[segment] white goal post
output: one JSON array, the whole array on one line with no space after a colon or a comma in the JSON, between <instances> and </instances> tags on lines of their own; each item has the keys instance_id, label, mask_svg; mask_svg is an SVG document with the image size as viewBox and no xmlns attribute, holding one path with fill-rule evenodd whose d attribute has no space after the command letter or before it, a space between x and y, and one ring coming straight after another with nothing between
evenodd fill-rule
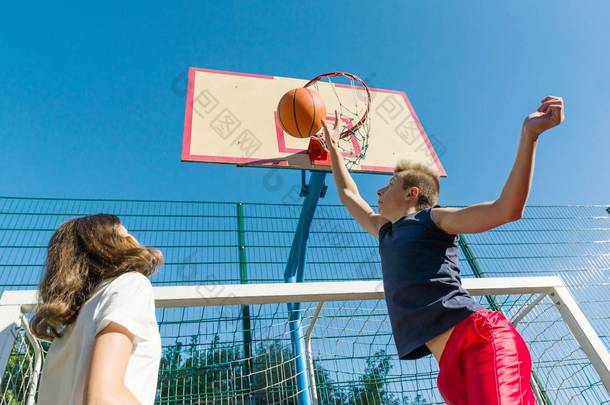
<instances>
[{"instance_id":1,"label":"white goal post","mask_svg":"<svg viewBox=\"0 0 610 405\"><path fill-rule=\"evenodd\" d=\"M383 299L383 286L381 281L347 281L343 282L318 282L229 285L209 285L154 287L155 301L158 308L216 307L221 306L302 303L311 303L303 334L306 344L310 378L312 379L314 401L316 396L311 339L319 315L327 303L360 302ZM463 279L463 286L474 296L514 296L527 297L506 316L517 326L544 299L553 303L561 318L590 362L604 387L610 392L610 355L607 348L593 328L560 277L510 277ZM27 325L27 315L34 309L37 293L34 289L15 291L4 291L0 300L0 379L4 376L17 336L21 335L31 339ZM41 363L39 345L33 342L32 367L28 397L33 398Z\"/></svg>"}]
</instances>

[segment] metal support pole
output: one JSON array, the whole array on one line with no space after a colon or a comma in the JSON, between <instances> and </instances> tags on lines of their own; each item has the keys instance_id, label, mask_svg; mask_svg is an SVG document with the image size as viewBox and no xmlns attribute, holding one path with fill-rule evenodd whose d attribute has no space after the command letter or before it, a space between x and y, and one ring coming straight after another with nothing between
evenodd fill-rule
<instances>
[{"instance_id":1,"label":"metal support pole","mask_svg":"<svg viewBox=\"0 0 610 405\"><path fill-rule=\"evenodd\" d=\"M34 355L34 364L32 365L31 374L26 401L26 405L34 405L36 404L35 400L38 387L38 382L40 377L43 364L43 357L41 344L39 340L33 336L27 318L22 314L20 317L25 334L33 349Z\"/></svg>"},{"instance_id":2,"label":"metal support pole","mask_svg":"<svg viewBox=\"0 0 610 405\"><path fill-rule=\"evenodd\" d=\"M319 401L317 394L317 386L315 378L315 365L313 360L313 356L311 348L311 339L312 335L316 322L319 317L320 313L325 302L321 301L318 305L314 314L311 320L305 337L306 345L307 356L309 368L309 373L311 381L311 390L313 405L318 405Z\"/></svg>"},{"instance_id":3,"label":"metal support pole","mask_svg":"<svg viewBox=\"0 0 610 405\"><path fill-rule=\"evenodd\" d=\"M581 348L587 355L590 360L592 365L599 375L606 389L610 392L610 353L578 305L567 287L564 286L560 287L555 287L554 291L551 295L551 299L560 311L570 330L579 344Z\"/></svg>"},{"instance_id":4,"label":"metal support pole","mask_svg":"<svg viewBox=\"0 0 610 405\"><path fill-rule=\"evenodd\" d=\"M19 305L1 305L0 310L0 383L5 382L2 381L4 370L6 370L15 341L20 322L21 309ZM3 298L6 293L3 293Z\"/></svg>"},{"instance_id":5,"label":"metal support pole","mask_svg":"<svg viewBox=\"0 0 610 405\"><path fill-rule=\"evenodd\" d=\"M249 305L241 305L242 319L243 342L244 358L244 373L246 377L244 384L247 392L249 392L250 382L251 375L253 371L252 344L251 321L250 316ZM238 239L239 249L240 271L240 284L248 284L247 262L246 253L245 224L244 207L243 203L237 203L237 210ZM253 401L255 397L250 397L248 401Z\"/></svg>"},{"instance_id":6,"label":"metal support pole","mask_svg":"<svg viewBox=\"0 0 610 405\"><path fill-rule=\"evenodd\" d=\"M325 188L324 183L326 172L315 171L310 174L309 184L303 187L302 193L305 197L284 274L285 283L294 283L303 281L307 244L311 222L321 194ZM299 405L311 405L310 388L311 384L307 368L306 347L300 326L301 322L300 303L288 303L288 313L292 347L295 357L297 374L296 378L298 391L297 400Z\"/></svg>"}]
</instances>

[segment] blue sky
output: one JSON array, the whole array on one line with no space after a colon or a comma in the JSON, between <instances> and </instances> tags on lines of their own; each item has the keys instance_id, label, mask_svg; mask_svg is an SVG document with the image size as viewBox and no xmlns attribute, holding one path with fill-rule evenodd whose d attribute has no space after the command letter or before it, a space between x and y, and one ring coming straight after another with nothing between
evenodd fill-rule
<instances>
[{"instance_id":1,"label":"blue sky","mask_svg":"<svg viewBox=\"0 0 610 405\"><path fill-rule=\"evenodd\" d=\"M441 183L441 204L467 204L496 199L513 165L522 120L546 94L564 96L567 116L563 126L544 134L539 143L530 204L609 204L610 192L607 159L610 154L609 122L610 72L609 2L471 1L322 2L248 2L137 3L109 2L92 6L5 3L0 18L0 192L1 196L278 202L296 202L293 189L300 185L300 172L180 162L180 153L184 114L186 73L188 66L303 78L332 70L347 70L367 79L370 86L406 91L427 132L444 144L441 160L449 175ZM356 175L361 193L375 203L375 190L387 182L388 176ZM323 203L338 203L333 184Z\"/></svg>"}]
</instances>

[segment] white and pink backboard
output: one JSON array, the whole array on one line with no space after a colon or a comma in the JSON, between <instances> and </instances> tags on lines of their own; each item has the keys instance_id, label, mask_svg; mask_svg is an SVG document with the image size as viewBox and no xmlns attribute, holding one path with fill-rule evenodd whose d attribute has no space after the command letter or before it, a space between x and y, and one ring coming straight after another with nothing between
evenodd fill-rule
<instances>
[{"instance_id":1,"label":"white and pink backboard","mask_svg":"<svg viewBox=\"0 0 610 405\"><path fill-rule=\"evenodd\" d=\"M307 152L309 140L293 138L282 130L276 112L277 104L284 93L291 89L303 86L308 80L195 68L189 68L182 155L182 161L232 164L243 166L252 166L330 170L328 166L312 166ZM397 160L401 158L413 159L427 163L436 168L441 176L447 175L434 149L405 93L398 91L370 88L371 94L369 141L366 157L352 168L352 172L391 173ZM338 97L342 100L354 100L365 97L363 90L348 86L321 83L316 87L325 102L329 114L340 107L333 104Z\"/></svg>"}]
</instances>

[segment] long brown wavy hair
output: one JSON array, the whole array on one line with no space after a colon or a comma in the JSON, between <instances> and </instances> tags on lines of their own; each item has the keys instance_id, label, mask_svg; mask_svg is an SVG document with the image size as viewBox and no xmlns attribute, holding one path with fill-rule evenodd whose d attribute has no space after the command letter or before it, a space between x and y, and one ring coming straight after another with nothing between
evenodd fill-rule
<instances>
[{"instance_id":1,"label":"long brown wavy hair","mask_svg":"<svg viewBox=\"0 0 610 405\"><path fill-rule=\"evenodd\" d=\"M82 306L91 296L97 286L104 280L132 271L149 276L163 263L163 257L160 251L142 246L133 238L122 234L120 228L121 222L117 216L105 214L99 214L72 219L62 224L49 241L46 263L46 270L40 285L38 304L31 322L32 331L38 338L50 340L62 336L64 328L75 321Z\"/></svg>"}]
</instances>

